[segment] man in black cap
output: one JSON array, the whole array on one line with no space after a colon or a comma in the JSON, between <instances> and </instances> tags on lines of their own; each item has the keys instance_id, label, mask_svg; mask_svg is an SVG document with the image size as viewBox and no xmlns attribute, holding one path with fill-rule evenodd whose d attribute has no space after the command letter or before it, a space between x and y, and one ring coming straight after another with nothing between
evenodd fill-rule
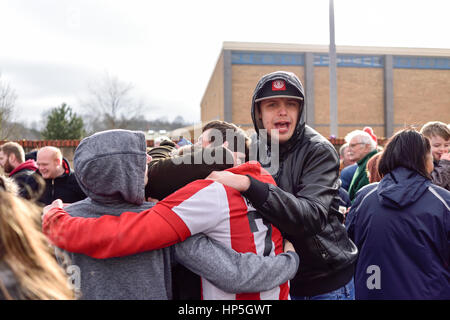
<instances>
[{"instance_id":1,"label":"man in black cap","mask_svg":"<svg viewBox=\"0 0 450 320\"><path fill-rule=\"evenodd\" d=\"M252 154L273 176L278 185L270 185L256 180L248 176L234 174L226 171L212 173L209 178L240 190L262 216L281 230L284 236L291 241L301 258L302 264L296 276L291 282L291 299L354 299L354 286L353 282L354 264L357 257L357 248L348 237L343 222L344 216L339 210L339 157L333 145L321 135L305 123L304 100L304 90L299 78L290 72L278 71L263 76L256 86L252 101L252 118L256 132Z\"/></svg>"}]
</instances>

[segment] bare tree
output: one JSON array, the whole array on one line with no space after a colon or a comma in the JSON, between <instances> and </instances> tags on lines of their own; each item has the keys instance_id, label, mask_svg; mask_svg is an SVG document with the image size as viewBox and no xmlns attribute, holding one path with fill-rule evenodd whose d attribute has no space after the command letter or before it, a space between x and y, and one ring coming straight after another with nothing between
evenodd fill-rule
<instances>
[{"instance_id":1,"label":"bare tree","mask_svg":"<svg viewBox=\"0 0 450 320\"><path fill-rule=\"evenodd\" d=\"M0 140L4 140L8 138L14 128L14 125L12 121L16 99L17 99L17 95L15 92L7 82L1 79L1 72L0 74Z\"/></svg>"},{"instance_id":2,"label":"bare tree","mask_svg":"<svg viewBox=\"0 0 450 320\"><path fill-rule=\"evenodd\" d=\"M100 130L120 128L126 129L128 121L139 116L144 104L134 97L132 92L134 88L133 84L120 81L116 76L112 76L107 73L97 84L89 86L89 95L88 100L82 103L84 107L93 117L87 121L90 122L91 130L95 131Z\"/></svg>"}]
</instances>

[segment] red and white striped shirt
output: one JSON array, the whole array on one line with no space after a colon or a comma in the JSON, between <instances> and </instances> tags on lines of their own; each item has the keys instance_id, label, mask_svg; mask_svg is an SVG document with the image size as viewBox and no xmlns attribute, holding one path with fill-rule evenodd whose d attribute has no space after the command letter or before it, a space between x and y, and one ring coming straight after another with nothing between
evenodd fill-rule
<instances>
[{"instance_id":1,"label":"red and white striped shirt","mask_svg":"<svg viewBox=\"0 0 450 320\"><path fill-rule=\"evenodd\" d=\"M264 222L260 215L256 211L237 190L209 180L198 180L182 188L182 192L176 192L162 201L166 204L165 210L159 210L159 213L166 217L174 229L181 224L173 219L180 218L189 230L190 235L203 233L212 238L239 252L252 252L259 255L272 256L283 252L282 236L279 230L270 224ZM206 279L202 279L202 297L207 300L225 299L229 300L240 299L269 299L273 300L288 299L289 287L286 283L274 289L265 292L246 294L233 294L227 293L217 288ZM174 212L176 216L163 213L167 210Z\"/></svg>"}]
</instances>

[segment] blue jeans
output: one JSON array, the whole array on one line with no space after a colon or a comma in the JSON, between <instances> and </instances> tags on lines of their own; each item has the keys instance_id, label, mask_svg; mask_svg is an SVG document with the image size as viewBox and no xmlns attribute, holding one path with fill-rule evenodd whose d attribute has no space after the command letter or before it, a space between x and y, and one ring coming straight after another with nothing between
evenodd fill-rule
<instances>
[{"instance_id":1,"label":"blue jeans","mask_svg":"<svg viewBox=\"0 0 450 320\"><path fill-rule=\"evenodd\" d=\"M352 278L349 283L348 283L344 286L334 291L327 293L315 296L291 296L292 301L293 300L355 300L355 299L354 279Z\"/></svg>"}]
</instances>

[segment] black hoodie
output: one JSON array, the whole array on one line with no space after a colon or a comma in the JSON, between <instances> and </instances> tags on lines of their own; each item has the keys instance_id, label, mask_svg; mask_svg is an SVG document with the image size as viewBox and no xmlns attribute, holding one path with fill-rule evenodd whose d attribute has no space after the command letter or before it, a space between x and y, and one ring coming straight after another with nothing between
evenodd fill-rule
<instances>
[{"instance_id":1,"label":"black hoodie","mask_svg":"<svg viewBox=\"0 0 450 320\"><path fill-rule=\"evenodd\" d=\"M251 186L244 194L265 218L281 230L284 236L292 242L301 259L301 265L296 276L291 282L291 294L295 296L313 296L333 291L347 284L352 278L354 271L354 263L357 257L357 248L348 237L343 222L343 216L339 211L339 157L333 145L321 135L305 123L305 112L302 104L295 130L291 138L280 146L272 145L260 131L263 127L259 117L259 107L255 100L265 83L275 80L284 80L298 89L304 98L304 90L299 78L290 72L278 71L262 77L256 86L252 101L252 117L257 136L251 149L257 160L274 176L277 186L265 184L251 178Z\"/></svg>"}]
</instances>

